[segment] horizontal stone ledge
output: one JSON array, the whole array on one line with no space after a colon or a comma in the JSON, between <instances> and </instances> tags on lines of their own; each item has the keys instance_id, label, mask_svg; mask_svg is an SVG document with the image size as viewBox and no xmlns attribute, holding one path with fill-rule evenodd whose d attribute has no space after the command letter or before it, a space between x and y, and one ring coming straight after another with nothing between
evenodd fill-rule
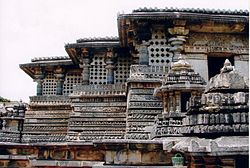
<instances>
[{"instance_id":1,"label":"horizontal stone ledge","mask_svg":"<svg viewBox=\"0 0 250 168\"><path fill-rule=\"evenodd\" d=\"M110 93L102 93L98 94L94 93L83 92L85 93L79 92L81 93L75 93L69 96L73 99L76 98L80 98L78 97L83 98L81 97L87 98L102 97L102 98L105 97L103 98L108 97L113 97L111 98L116 97L124 97L126 96L126 92L120 93L114 93L116 92ZM71 100L74 101L76 100Z\"/></svg>"},{"instance_id":2,"label":"horizontal stone ledge","mask_svg":"<svg viewBox=\"0 0 250 168\"><path fill-rule=\"evenodd\" d=\"M32 158L37 157L36 155L0 155L0 160L28 160Z\"/></svg>"},{"instance_id":3,"label":"horizontal stone ledge","mask_svg":"<svg viewBox=\"0 0 250 168\"><path fill-rule=\"evenodd\" d=\"M31 160L31 166L56 166L71 167L75 167L92 166L101 166L105 163L104 162L92 161L67 161L51 160Z\"/></svg>"},{"instance_id":4,"label":"horizontal stone ledge","mask_svg":"<svg viewBox=\"0 0 250 168\"><path fill-rule=\"evenodd\" d=\"M127 102L112 102L110 103L72 103L72 105L74 108L79 107L108 107L106 106L110 107L111 106L115 107L119 106L117 107L122 106L127 106Z\"/></svg>"},{"instance_id":5,"label":"horizontal stone ledge","mask_svg":"<svg viewBox=\"0 0 250 168\"><path fill-rule=\"evenodd\" d=\"M127 166L121 165L123 166L117 165L113 165L111 166L94 166L91 168L187 168L187 166Z\"/></svg>"}]
</instances>

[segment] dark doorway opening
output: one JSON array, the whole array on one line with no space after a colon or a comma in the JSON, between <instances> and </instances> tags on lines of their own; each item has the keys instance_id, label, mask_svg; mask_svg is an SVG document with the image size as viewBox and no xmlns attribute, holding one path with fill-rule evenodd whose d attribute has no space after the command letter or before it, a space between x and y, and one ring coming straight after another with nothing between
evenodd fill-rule
<instances>
[{"instance_id":1,"label":"dark doorway opening","mask_svg":"<svg viewBox=\"0 0 250 168\"><path fill-rule=\"evenodd\" d=\"M191 93L189 92L182 92L181 95L181 112L186 112L187 111L186 108L187 100L188 102L191 96Z\"/></svg>"},{"instance_id":2,"label":"dark doorway opening","mask_svg":"<svg viewBox=\"0 0 250 168\"><path fill-rule=\"evenodd\" d=\"M225 61L227 58L232 64L233 66L234 64L234 58L233 56L227 57L210 56L209 56L208 57L208 75L209 79L217 74L221 73L220 72L221 67L222 68Z\"/></svg>"},{"instance_id":3,"label":"dark doorway opening","mask_svg":"<svg viewBox=\"0 0 250 168\"><path fill-rule=\"evenodd\" d=\"M241 156L237 156L236 159L235 165L236 163L235 167L238 168L249 168L249 156L243 155Z\"/></svg>"}]
</instances>

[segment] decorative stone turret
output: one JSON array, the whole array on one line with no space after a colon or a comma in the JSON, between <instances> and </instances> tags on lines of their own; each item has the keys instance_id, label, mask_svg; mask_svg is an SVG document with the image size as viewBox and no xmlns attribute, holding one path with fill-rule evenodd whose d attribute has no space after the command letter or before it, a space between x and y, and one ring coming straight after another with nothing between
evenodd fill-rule
<instances>
[{"instance_id":1,"label":"decorative stone turret","mask_svg":"<svg viewBox=\"0 0 250 168\"><path fill-rule=\"evenodd\" d=\"M184 134L211 137L212 135L216 137L223 135L248 135L248 120L249 102L248 104L249 96L248 90L249 86L248 83L234 68L228 60L226 60L223 67L218 75L211 78L202 97L195 97L190 99L188 112L184 124L186 125L183 131Z\"/></svg>"},{"instance_id":2,"label":"decorative stone turret","mask_svg":"<svg viewBox=\"0 0 250 168\"><path fill-rule=\"evenodd\" d=\"M21 142L21 132L23 128L23 124L26 108L26 107L21 101L19 102L11 102L7 104L5 104L1 107L0 108L0 141L3 142Z\"/></svg>"},{"instance_id":3,"label":"decorative stone turret","mask_svg":"<svg viewBox=\"0 0 250 168\"><path fill-rule=\"evenodd\" d=\"M181 136L182 120L185 116L186 108L186 103L190 97L200 96L205 87L205 82L203 78L197 73L195 73L190 64L179 54L179 61L172 64L172 68L167 75L165 81L164 79L161 87L155 89L154 96L158 97L162 99L164 105L164 109L162 114L157 116L154 127L152 134L152 138L156 138L174 136Z\"/></svg>"}]
</instances>

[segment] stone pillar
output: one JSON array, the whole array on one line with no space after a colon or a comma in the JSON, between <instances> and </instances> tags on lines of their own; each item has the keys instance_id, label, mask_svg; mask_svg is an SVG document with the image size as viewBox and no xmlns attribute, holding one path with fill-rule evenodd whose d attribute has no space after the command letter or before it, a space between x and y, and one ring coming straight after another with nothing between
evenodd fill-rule
<instances>
[{"instance_id":1,"label":"stone pillar","mask_svg":"<svg viewBox=\"0 0 250 168\"><path fill-rule=\"evenodd\" d=\"M181 104L181 100L180 95L181 93L178 91L175 92L176 104L175 103L176 107L176 110L175 111L179 113L180 111L181 113L181 106L180 108Z\"/></svg>"},{"instance_id":2,"label":"stone pillar","mask_svg":"<svg viewBox=\"0 0 250 168\"><path fill-rule=\"evenodd\" d=\"M43 90L42 85L44 77L44 75L42 74L37 74L39 75L35 75L35 77L34 81L37 82L37 96L43 95L42 94Z\"/></svg>"},{"instance_id":3,"label":"stone pillar","mask_svg":"<svg viewBox=\"0 0 250 168\"><path fill-rule=\"evenodd\" d=\"M80 68L81 68L83 69L82 73L83 81L83 85L88 85L89 83L90 69L89 71L90 65L90 60L89 53L87 49L88 48L83 48L81 51L81 57L80 55L81 59Z\"/></svg>"},{"instance_id":4,"label":"stone pillar","mask_svg":"<svg viewBox=\"0 0 250 168\"><path fill-rule=\"evenodd\" d=\"M114 84L114 68L115 68L114 64L114 60L115 56L113 50L114 49L108 48L107 54L106 57L106 61L107 77L107 84Z\"/></svg>"},{"instance_id":5,"label":"stone pillar","mask_svg":"<svg viewBox=\"0 0 250 168\"><path fill-rule=\"evenodd\" d=\"M57 79L56 94L57 95L63 95L63 85L65 76L64 73L64 69L60 67L58 67L54 70L54 74Z\"/></svg>"},{"instance_id":6,"label":"stone pillar","mask_svg":"<svg viewBox=\"0 0 250 168\"><path fill-rule=\"evenodd\" d=\"M173 104L174 106L173 98L173 94L171 91L169 94L169 111L170 113L174 111Z\"/></svg>"},{"instance_id":7,"label":"stone pillar","mask_svg":"<svg viewBox=\"0 0 250 168\"><path fill-rule=\"evenodd\" d=\"M164 105L164 109L163 114L167 114L169 112L169 108L168 101L169 103L169 99L168 95L169 97L168 93L164 93L163 98L164 102L163 100Z\"/></svg>"},{"instance_id":8,"label":"stone pillar","mask_svg":"<svg viewBox=\"0 0 250 168\"><path fill-rule=\"evenodd\" d=\"M173 37L168 40L170 43L172 47L171 46L170 51L172 51L174 55L173 60L175 63L178 60L182 53L184 49L184 44L186 41L186 36L189 32L189 30L187 29L185 29L186 21L184 20L175 20L173 24L174 24L174 26L173 28L169 28L168 31Z\"/></svg>"},{"instance_id":9,"label":"stone pillar","mask_svg":"<svg viewBox=\"0 0 250 168\"><path fill-rule=\"evenodd\" d=\"M63 95L63 87L64 79L65 75L63 74L55 74L55 75L57 79L56 96L57 95Z\"/></svg>"},{"instance_id":10,"label":"stone pillar","mask_svg":"<svg viewBox=\"0 0 250 168\"><path fill-rule=\"evenodd\" d=\"M145 41L143 41L139 48L139 65L149 65L149 58L148 47L149 43Z\"/></svg>"}]
</instances>

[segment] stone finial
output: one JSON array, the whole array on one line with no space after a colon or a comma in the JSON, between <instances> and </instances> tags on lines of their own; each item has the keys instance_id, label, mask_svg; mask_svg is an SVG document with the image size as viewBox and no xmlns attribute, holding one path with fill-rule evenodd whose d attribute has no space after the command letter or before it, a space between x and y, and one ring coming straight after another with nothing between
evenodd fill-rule
<instances>
[{"instance_id":1,"label":"stone finial","mask_svg":"<svg viewBox=\"0 0 250 168\"><path fill-rule=\"evenodd\" d=\"M233 90L244 90L248 89L248 84L245 80L244 77L239 74L231 64L231 62L227 59L226 59L223 67L220 71L220 74L218 74L211 78L205 90L205 92L215 91L216 90L218 91L228 89L232 90L230 92Z\"/></svg>"},{"instance_id":2,"label":"stone finial","mask_svg":"<svg viewBox=\"0 0 250 168\"><path fill-rule=\"evenodd\" d=\"M182 55L181 53L178 58L178 61L174 63L173 62L172 69L175 70L190 69L191 69L191 67L190 63L188 63Z\"/></svg>"},{"instance_id":3,"label":"stone finial","mask_svg":"<svg viewBox=\"0 0 250 168\"><path fill-rule=\"evenodd\" d=\"M221 68L220 72L223 73L229 72L234 70L234 65L233 67L231 63L227 58L224 63L224 65L222 69Z\"/></svg>"}]
</instances>

